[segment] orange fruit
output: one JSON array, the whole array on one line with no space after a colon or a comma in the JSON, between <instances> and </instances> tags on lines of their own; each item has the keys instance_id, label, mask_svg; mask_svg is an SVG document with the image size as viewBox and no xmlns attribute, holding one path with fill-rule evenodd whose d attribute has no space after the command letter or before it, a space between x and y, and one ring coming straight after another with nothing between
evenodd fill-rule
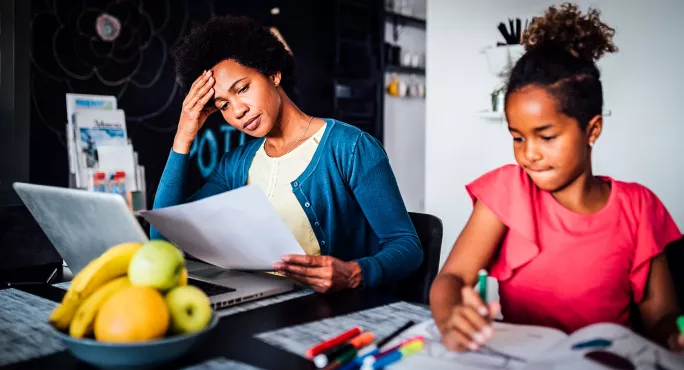
<instances>
[{"instance_id":1,"label":"orange fruit","mask_svg":"<svg viewBox=\"0 0 684 370\"><path fill-rule=\"evenodd\" d=\"M116 293L103 303L96 317L94 327L94 334L98 341L118 343L125 343L147 341L163 337L168 330L170 319L169 311L163 296L156 290L149 287L133 286L124 289Z\"/></svg>"},{"instance_id":2,"label":"orange fruit","mask_svg":"<svg viewBox=\"0 0 684 370\"><path fill-rule=\"evenodd\" d=\"M188 282L188 273L187 268L183 268L183 269L179 278L178 285L179 286L186 286Z\"/></svg>"}]
</instances>

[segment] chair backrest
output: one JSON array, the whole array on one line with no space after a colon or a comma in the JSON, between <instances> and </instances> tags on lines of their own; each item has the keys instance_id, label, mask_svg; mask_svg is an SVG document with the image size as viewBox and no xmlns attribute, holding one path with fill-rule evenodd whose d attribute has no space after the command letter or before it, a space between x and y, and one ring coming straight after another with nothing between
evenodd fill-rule
<instances>
[{"instance_id":1,"label":"chair backrest","mask_svg":"<svg viewBox=\"0 0 684 370\"><path fill-rule=\"evenodd\" d=\"M423 248L424 257L422 263L419 268L398 284L395 296L400 299L406 301L426 304L429 303L429 293L431 285L438 272L443 234L443 226L442 222L438 217L428 214L410 212L409 214L417 233Z\"/></svg>"},{"instance_id":2,"label":"chair backrest","mask_svg":"<svg viewBox=\"0 0 684 370\"><path fill-rule=\"evenodd\" d=\"M674 284L675 289L680 306L680 307L684 307L684 236L672 242L666 247L665 252L668 265Z\"/></svg>"},{"instance_id":3,"label":"chair backrest","mask_svg":"<svg viewBox=\"0 0 684 370\"><path fill-rule=\"evenodd\" d=\"M665 249L665 255L674 285L676 297L679 303L680 307L684 307L684 236L668 244ZM631 312L632 330L641 335L647 336L637 304L633 303L631 305Z\"/></svg>"}]
</instances>

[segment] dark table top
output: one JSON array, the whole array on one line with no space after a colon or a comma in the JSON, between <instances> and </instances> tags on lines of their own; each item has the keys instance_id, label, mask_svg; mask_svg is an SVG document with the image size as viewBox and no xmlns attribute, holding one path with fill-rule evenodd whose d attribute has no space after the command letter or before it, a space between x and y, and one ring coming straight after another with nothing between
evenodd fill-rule
<instances>
[{"instance_id":1,"label":"dark table top","mask_svg":"<svg viewBox=\"0 0 684 370\"><path fill-rule=\"evenodd\" d=\"M220 318L218 325L210 334L206 341L193 352L170 365L164 366L165 369L176 369L204 362L213 358L222 357L266 369L315 369L312 363L303 358L265 343L253 336L258 333L318 320L392 303L398 301L384 294L370 291L345 291L326 295L314 294ZM91 366L79 361L67 351L58 353L11 365L2 369L65 369L93 369ZM21 290L58 302L62 300L65 290L47 285L39 286L23 286Z\"/></svg>"}]
</instances>

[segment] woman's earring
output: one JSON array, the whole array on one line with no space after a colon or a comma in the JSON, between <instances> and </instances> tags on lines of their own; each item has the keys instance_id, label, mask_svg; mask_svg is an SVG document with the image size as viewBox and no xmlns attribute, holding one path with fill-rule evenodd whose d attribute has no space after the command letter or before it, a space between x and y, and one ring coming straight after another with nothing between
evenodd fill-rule
<instances>
[{"instance_id":1,"label":"woman's earring","mask_svg":"<svg viewBox=\"0 0 684 370\"><path fill-rule=\"evenodd\" d=\"M589 142L589 146L593 148L594 144L594 142Z\"/></svg>"}]
</instances>

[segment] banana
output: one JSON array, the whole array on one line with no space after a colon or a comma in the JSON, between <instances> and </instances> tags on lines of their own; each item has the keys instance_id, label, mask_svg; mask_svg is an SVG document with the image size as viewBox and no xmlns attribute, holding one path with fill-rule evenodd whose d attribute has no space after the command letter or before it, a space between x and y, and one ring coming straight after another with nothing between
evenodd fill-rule
<instances>
[{"instance_id":1,"label":"banana","mask_svg":"<svg viewBox=\"0 0 684 370\"><path fill-rule=\"evenodd\" d=\"M127 287L132 286L127 276L123 276L110 281L100 287L79 305L74 315L69 327L69 334L75 338L82 338L93 333L94 321L101 305L115 293Z\"/></svg>"},{"instance_id":2,"label":"banana","mask_svg":"<svg viewBox=\"0 0 684 370\"><path fill-rule=\"evenodd\" d=\"M142 247L143 243L122 243L109 249L100 256L92 261L74 277L61 303L54 309L49 318L49 322L58 329L63 331L68 329L79 305L98 288L109 281L115 278L126 275L130 261L135 253Z\"/></svg>"},{"instance_id":3,"label":"banana","mask_svg":"<svg viewBox=\"0 0 684 370\"><path fill-rule=\"evenodd\" d=\"M179 278L178 284L176 285L181 286L186 286L188 283L188 273L187 268L183 268L183 269Z\"/></svg>"},{"instance_id":4,"label":"banana","mask_svg":"<svg viewBox=\"0 0 684 370\"><path fill-rule=\"evenodd\" d=\"M65 330L69 327L71 319L73 316L78 305L74 300L75 297L73 288L70 286L62 301L52 312L49 318L49 322L55 327L61 330ZM72 279L72 285L78 279L80 279L84 276L93 274L89 270L94 270L97 266L95 262L98 259L94 259L80 271L79 274Z\"/></svg>"}]
</instances>

